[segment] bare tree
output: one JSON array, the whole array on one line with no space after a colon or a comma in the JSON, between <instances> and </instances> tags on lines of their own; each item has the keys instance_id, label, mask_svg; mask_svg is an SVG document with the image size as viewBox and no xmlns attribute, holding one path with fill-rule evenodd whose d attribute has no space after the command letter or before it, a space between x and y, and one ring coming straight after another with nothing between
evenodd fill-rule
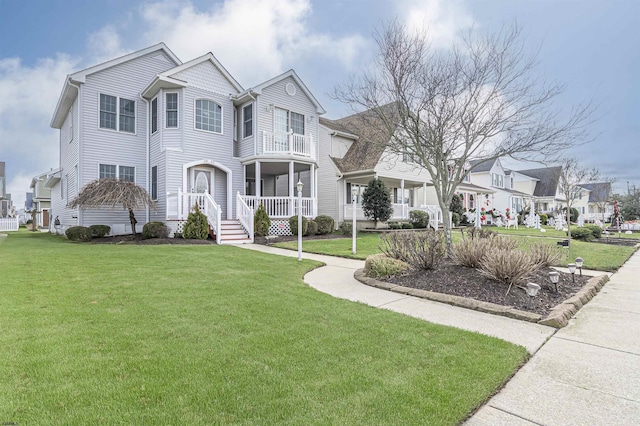
<instances>
[{"instance_id":1,"label":"bare tree","mask_svg":"<svg viewBox=\"0 0 640 426\"><path fill-rule=\"evenodd\" d=\"M110 178L104 178L95 180L86 185L77 196L68 206L72 208L78 207L83 208L120 207L128 211L133 235L136 236L136 225L137 221L134 214L134 209L141 209L153 204L151 198L145 189L132 182Z\"/></svg>"},{"instance_id":2,"label":"bare tree","mask_svg":"<svg viewBox=\"0 0 640 426\"><path fill-rule=\"evenodd\" d=\"M561 160L561 166L558 178L558 189L565 199L567 204L566 215L569 244L569 249L571 246L571 210L574 205L576 200L582 196L586 192L580 184L587 184L594 183L598 180L599 172L596 168L587 168L583 166L574 158L566 158Z\"/></svg>"},{"instance_id":3,"label":"bare tree","mask_svg":"<svg viewBox=\"0 0 640 426\"><path fill-rule=\"evenodd\" d=\"M468 172L470 160L485 162L504 156L520 159L547 160L580 141L585 141L593 109L590 104L573 108L564 117L553 106L553 101L563 92L561 85L540 83L534 76L536 57L527 55L523 46L521 30L516 25L493 34L479 35L470 31L461 43L448 50L431 48L425 34L409 32L406 27L394 21L374 36L379 48L378 62L373 69L351 79L334 90L333 97L349 104L356 110L365 109L373 113L391 137L384 146L390 153L407 156L429 172L442 211L448 252L452 254L452 242L448 208L458 186ZM360 114L364 119L372 114Z\"/></svg>"}]
</instances>

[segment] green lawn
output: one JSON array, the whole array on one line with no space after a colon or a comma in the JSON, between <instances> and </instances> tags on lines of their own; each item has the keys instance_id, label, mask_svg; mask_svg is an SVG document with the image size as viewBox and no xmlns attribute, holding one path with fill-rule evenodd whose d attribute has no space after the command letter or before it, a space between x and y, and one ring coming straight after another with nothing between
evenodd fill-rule
<instances>
[{"instance_id":1,"label":"green lawn","mask_svg":"<svg viewBox=\"0 0 640 426\"><path fill-rule=\"evenodd\" d=\"M584 258L585 268L606 271L616 271L634 252L636 248L622 246L576 241L572 240L571 257L569 257L569 251L565 248L558 248L565 254L560 264L555 266L565 266L579 256ZM380 234L368 233L358 233L356 255L352 254L352 242L351 238L315 240L303 240L303 250L307 252L345 257L357 259L364 259L368 256L380 252L379 248ZM503 234L512 235L520 240L520 248L525 248L534 242L543 242L555 245L559 238L555 238L548 232L539 237L540 231L530 230L524 229L525 233L518 234L516 230L508 232L502 228L492 228L492 230L500 229ZM297 241L292 241L274 244L278 247L297 250ZM454 230L452 235L454 243L462 237L460 231ZM534 231L538 234L531 234Z\"/></svg>"},{"instance_id":2,"label":"green lawn","mask_svg":"<svg viewBox=\"0 0 640 426\"><path fill-rule=\"evenodd\" d=\"M10 234L1 245L0 311L0 420L25 425L154 424L235 424L242 425L303 424L458 424L501 385L527 357L525 349L497 339L432 324L392 312L333 298L304 285L301 276L318 263L264 254L227 246L150 246L78 244L50 235L22 231Z\"/></svg>"}]
</instances>

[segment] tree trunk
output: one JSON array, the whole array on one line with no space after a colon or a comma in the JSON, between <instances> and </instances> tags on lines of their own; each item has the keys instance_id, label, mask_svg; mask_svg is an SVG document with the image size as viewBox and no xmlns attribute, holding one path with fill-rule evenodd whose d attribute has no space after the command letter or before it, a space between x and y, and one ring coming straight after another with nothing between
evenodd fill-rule
<instances>
[{"instance_id":1,"label":"tree trunk","mask_svg":"<svg viewBox=\"0 0 640 426\"><path fill-rule=\"evenodd\" d=\"M129 217L131 225L132 231L134 238L137 238L136 227L137 219L136 221L134 213L132 209L129 209Z\"/></svg>"},{"instance_id":2,"label":"tree trunk","mask_svg":"<svg viewBox=\"0 0 640 426\"><path fill-rule=\"evenodd\" d=\"M570 227L571 223L571 210L569 206L567 206L567 212L566 217L567 221L567 225L568 245L569 243L568 250L568 254L570 260L571 258L571 231Z\"/></svg>"}]
</instances>

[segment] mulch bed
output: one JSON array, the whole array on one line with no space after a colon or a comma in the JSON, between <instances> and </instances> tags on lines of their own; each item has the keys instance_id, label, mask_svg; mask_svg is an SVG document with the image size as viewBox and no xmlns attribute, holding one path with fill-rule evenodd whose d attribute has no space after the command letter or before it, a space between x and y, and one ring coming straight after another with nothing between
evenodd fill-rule
<instances>
[{"instance_id":1,"label":"mulch bed","mask_svg":"<svg viewBox=\"0 0 640 426\"><path fill-rule=\"evenodd\" d=\"M570 273L560 273L557 294L549 279L550 268L544 268L540 269L530 276L528 282L534 282L540 285L541 289L533 302L533 309L529 308L529 298L524 289L513 286L507 295L508 286L485 277L475 269L456 265L448 259L439 265L437 269L428 271L419 271L403 276L392 277L384 281L407 287L454 295L497 304L539 314L545 316L556 306L579 291L591 277L576 275L574 284Z\"/></svg>"}]
</instances>

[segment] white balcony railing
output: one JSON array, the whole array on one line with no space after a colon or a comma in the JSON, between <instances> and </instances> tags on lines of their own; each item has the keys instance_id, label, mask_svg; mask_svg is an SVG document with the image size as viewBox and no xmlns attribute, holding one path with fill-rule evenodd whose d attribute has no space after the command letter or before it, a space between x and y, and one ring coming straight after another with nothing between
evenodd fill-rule
<instances>
[{"instance_id":1,"label":"white balcony railing","mask_svg":"<svg viewBox=\"0 0 640 426\"><path fill-rule=\"evenodd\" d=\"M297 214L297 197L260 197L259 199L255 196L249 196L243 195L242 198L250 208L256 211L259 204L264 205L266 212L270 218L288 218ZM317 217L317 200L309 197L302 197L302 215L306 217Z\"/></svg>"},{"instance_id":2,"label":"white balcony railing","mask_svg":"<svg viewBox=\"0 0 640 426\"><path fill-rule=\"evenodd\" d=\"M282 132L274 132L262 131L262 153L269 154L288 154L305 156L315 158L315 143L311 135L306 136L304 135Z\"/></svg>"}]
</instances>

